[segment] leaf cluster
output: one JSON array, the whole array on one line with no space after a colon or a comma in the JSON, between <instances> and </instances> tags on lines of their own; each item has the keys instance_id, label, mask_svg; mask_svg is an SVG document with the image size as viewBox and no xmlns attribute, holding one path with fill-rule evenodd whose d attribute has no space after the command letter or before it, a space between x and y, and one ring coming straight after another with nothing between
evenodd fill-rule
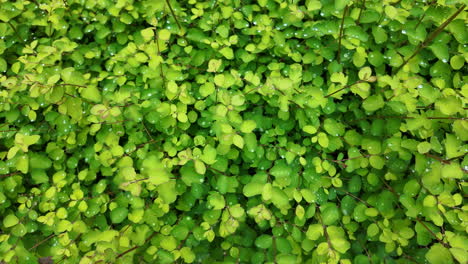
<instances>
[{"instance_id":1,"label":"leaf cluster","mask_svg":"<svg viewBox=\"0 0 468 264\"><path fill-rule=\"evenodd\" d=\"M86 0L0 1L0 262L11 263L354 263L420 263L443 264L468 262L467 152L468 148L467 94L468 30L464 0L414 0L232 0L180 1Z\"/></svg>"}]
</instances>

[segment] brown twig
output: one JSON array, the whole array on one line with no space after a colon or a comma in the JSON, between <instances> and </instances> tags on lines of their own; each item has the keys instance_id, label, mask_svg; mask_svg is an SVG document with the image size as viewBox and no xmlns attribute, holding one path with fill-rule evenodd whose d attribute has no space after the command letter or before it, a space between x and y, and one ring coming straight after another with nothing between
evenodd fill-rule
<instances>
[{"instance_id":1,"label":"brown twig","mask_svg":"<svg viewBox=\"0 0 468 264\"><path fill-rule=\"evenodd\" d=\"M429 153L428 153L423 154L427 157L434 159L440 162L441 163L445 164L449 164L451 163L450 160L446 160L434 155L433 155Z\"/></svg>"},{"instance_id":2,"label":"brown twig","mask_svg":"<svg viewBox=\"0 0 468 264\"><path fill-rule=\"evenodd\" d=\"M9 21L7 21L7 23L14 31L16 35L20 41L27 42L23 39L21 39L21 35L20 37L19 33L14 25Z\"/></svg>"},{"instance_id":3,"label":"brown twig","mask_svg":"<svg viewBox=\"0 0 468 264\"><path fill-rule=\"evenodd\" d=\"M87 88L87 86L74 84L66 83L62 83L60 84L55 84L55 86L73 86L83 88Z\"/></svg>"},{"instance_id":4,"label":"brown twig","mask_svg":"<svg viewBox=\"0 0 468 264\"><path fill-rule=\"evenodd\" d=\"M341 61L341 45L344 28L344 22L349 6L347 5L344 10L343 12L343 16L341 22L339 35L339 39L337 55L337 60L340 65Z\"/></svg>"},{"instance_id":5,"label":"brown twig","mask_svg":"<svg viewBox=\"0 0 468 264\"><path fill-rule=\"evenodd\" d=\"M328 236L327 226L324 224L320 215L320 213L315 214L317 215L319 221L322 226L324 233L324 235L327 241L329 249L330 249L334 252L335 250L331 242L329 235ZM319 206L317 206L317 209L319 209Z\"/></svg>"},{"instance_id":6,"label":"brown twig","mask_svg":"<svg viewBox=\"0 0 468 264\"><path fill-rule=\"evenodd\" d=\"M467 4L463 4L458 10L443 23L426 38L423 42L419 44L417 48L414 52L408 59L404 60L402 64L398 67L395 73L397 73L412 59L424 48L428 46L428 44L432 42L445 28L446 27L465 9L466 5Z\"/></svg>"},{"instance_id":7,"label":"brown twig","mask_svg":"<svg viewBox=\"0 0 468 264\"><path fill-rule=\"evenodd\" d=\"M0 179L6 178L9 177L20 174L22 173L19 171L15 171L17 172L14 172L6 174L0 175Z\"/></svg>"},{"instance_id":8,"label":"brown twig","mask_svg":"<svg viewBox=\"0 0 468 264\"><path fill-rule=\"evenodd\" d=\"M366 0L362 0L362 4L360 10L356 23L356 24L360 24L360 19L362 15L363 11L365 8Z\"/></svg>"},{"instance_id":9,"label":"brown twig","mask_svg":"<svg viewBox=\"0 0 468 264\"><path fill-rule=\"evenodd\" d=\"M52 238L56 236L56 234L52 234L50 235L41 241L32 246L29 250L30 251L34 249L47 241Z\"/></svg>"},{"instance_id":10,"label":"brown twig","mask_svg":"<svg viewBox=\"0 0 468 264\"><path fill-rule=\"evenodd\" d=\"M416 221L422 225L437 241L445 247L448 248L450 248L450 246L446 243L437 237L437 235L429 228L425 225L423 221L420 220L422 219L416 218Z\"/></svg>"},{"instance_id":11,"label":"brown twig","mask_svg":"<svg viewBox=\"0 0 468 264\"><path fill-rule=\"evenodd\" d=\"M365 120L372 119L384 119L382 120L389 119L413 119L417 117L403 116L369 116L367 117L366 117L349 121L349 123ZM462 117L435 117L432 116L428 117L423 117L423 118L431 120L468 120L468 118Z\"/></svg>"},{"instance_id":12,"label":"brown twig","mask_svg":"<svg viewBox=\"0 0 468 264\"><path fill-rule=\"evenodd\" d=\"M343 189L339 189L344 192L345 192L345 194L351 197L367 206L369 208L374 208L374 206L370 205L367 201L363 200L362 199L347 191Z\"/></svg>"},{"instance_id":13,"label":"brown twig","mask_svg":"<svg viewBox=\"0 0 468 264\"><path fill-rule=\"evenodd\" d=\"M174 17L174 21L175 20L177 25L180 31L182 28L178 20L172 7L169 0L166 0L166 4L167 4L173 17Z\"/></svg>"},{"instance_id":14,"label":"brown twig","mask_svg":"<svg viewBox=\"0 0 468 264\"><path fill-rule=\"evenodd\" d=\"M324 97L327 98L345 89L360 83L365 82L367 81L364 80L359 80L355 82L355 83L347 85L329 94Z\"/></svg>"},{"instance_id":15,"label":"brown twig","mask_svg":"<svg viewBox=\"0 0 468 264\"><path fill-rule=\"evenodd\" d=\"M130 155L139 149L144 147L145 145L150 144L156 143L159 142L163 141L161 140L156 141L154 140L150 140L150 141L143 143L137 146L136 146L135 150L132 151L128 153L126 153L122 156L128 156Z\"/></svg>"}]
</instances>

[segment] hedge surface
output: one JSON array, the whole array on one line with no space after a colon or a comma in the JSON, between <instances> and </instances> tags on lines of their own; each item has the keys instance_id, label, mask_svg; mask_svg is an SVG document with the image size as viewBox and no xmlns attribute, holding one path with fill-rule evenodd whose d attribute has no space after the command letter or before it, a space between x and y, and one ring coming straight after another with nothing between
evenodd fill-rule
<instances>
[{"instance_id":1,"label":"hedge surface","mask_svg":"<svg viewBox=\"0 0 468 264\"><path fill-rule=\"evenodd\" d=\"M211 0L207 1L143 0L30 0L0 0L0 263L281 263L417 263L444 264L468 262L467 147L468 136L467 105L468 17L463 0Z\"/></svg>"}]
</instances>

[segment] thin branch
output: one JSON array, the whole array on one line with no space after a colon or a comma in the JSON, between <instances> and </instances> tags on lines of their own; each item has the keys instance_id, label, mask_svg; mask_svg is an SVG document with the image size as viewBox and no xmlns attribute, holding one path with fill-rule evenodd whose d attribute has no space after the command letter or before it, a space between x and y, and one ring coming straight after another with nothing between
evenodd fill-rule
<instances>
[{"instance_id":1,"label":"thin branch","mask_svg":"<svg viewBox=\"0 0 468 264\"><path fill-rule=\"evenodd\" d=\"M178 20L172 7L169 0L166 0L166 3L168 6L172 15L174 18L179 29L180 31L182 28Z\"/></svg>"},{"instance_id":2,"label":"thin branch","mask_svg":"<svg viewBox=\"0 0 468 264\"><path fill-rule=\"evenodd\" d=\"M255 87L251 89L245 93L243 94L246 95L254 91L263 87L264 86L259 86Z\"/></svg>"},{"instance_id":3,"label":"thin branch","mask_svg":"<svg viewBox=\"0 0 468 264\"><path fill-rule=\"evenodd\" d=\"M29 250L30 251L34 249L47 241L52 238L56 236L56 234L52 234L50 235L41 241L32 246Z\"/></svg>"},{"instance_id":4,"label":"thin branch","mask_svg":"<svg viewBox=\"0 0 468 264\"><path fill-rule=\"evenodd\" d=\"M273 244L273 263L275 264L277 263L276 259L277 255L276 237L274 235L272 236L273 242L272 240Z\"/></svg>"},{"instance_id":5,"label":"thin branch","mask_svg":"<svg viewBox=\"0 0 468 264\"><path fill-rule=\"evenodd\" d=\"M422 219L416 218L416 221L422 225L437 241L445 247L448 248L450 248L450 246L446 243L437 237L437 235L429 228L425 225L423 221L420 220Z\"/></svg>"},{"instance_id":6,"label":"thin branch","mask_svg":"<svg viewBox=\"0 0 468 264\"><path fill-rule=\"evenodd\" d=\"M368 201L362 200L362 199L347 191L343 189L339 189L344 192L345 192L345 194L364 204L365 205L369 208L375 208L367 202Z\"/></svg>"},{"instance_id":7,"label":"thin branch","mask_svg":"<svg viewBox=\"0 0 468 264\"><path fill-rule=\"evenodd\" d=\"M324 224L320 215L320 213L315 214L317 215L319 221L322 226L324 233L326 239L328 244L329 249L330 249L334 252L335 252L335 248L334 250L332 243L331 245L331 241L327 230L327 226ZM319 207L318 205L317 207Z\"/></svg>"},{"instance_id":8,"label":"thin branch","mask_svg":"<svg viewBox=\"0 0 468 264\"><path fill-rule=\"evenodd\" d=\"M60 84L55 84L55 86L73 86L83 88L87 88L87 86L81 85L72 84L68 83L64 83Z\"/></svg>"},{"instance_id":9,"label":"thin branch","mask_svg":"<svg viewBox=\"0 0 468 264\"><path fill-rule=\"evenodd\" d=\"M344 28L344 22L349 6L347 5L344 10L343 12L343 16L341 22L340 30L339 35L339 41L338 46L337 57L338 63L341 63L341 45Z\"/></svg>"},{"instance_id":10,"label":"thin branch","mask_svg":"<svg viewBox=\"0 0 468 264\"><path fill-rule=\"evenodd\" d=\"M407 59L397 68L396 73L397 73L412 59L424 48L428 46L428 44L434 40L445 28L446 27L465 9L466 5L467 4L463 4L459 9L442 24L434 31L421 43L419 45L412 55Z\"/></svg>"},{"instance_id":11,"label":"thin branch","mask_svg":"<svg viewBox=\"0 0 468 264\"><path fill-rule=\"evenodd\" d=\"M348 122L350 123L364 120L373 119L384 119L382 120L389 119L413 119L417 117L403 116L368 116L368 117L357 119ZM431 117L423 117L423 118L431 120L468 120L468 118L464 117L435 117L429 116Z\"/></svg>"},{"instance_id":12,"label":"thin branch","mask_svg":"<svg viewBox=\"0 0 468 264\"><path fill-rule=\"evenodd\" d=\"M122 185L124 185L124 187L125 187L131 184L143 181L149 180L149 178L141 178L143 179L139 179L128 182L123 183Z\"/></svg>"},{"instance_id":13,"label":"thin branch","mask_svg":"<svg viewBox=\"0 0 468 264\"><path fill-rule=\"evenodd\" d=\"M139 149L144 147L145 145L150 144L161 142L163 140L154 141L156 140L150 140L150 141L143 143L139 145L132 151L128 153L126 153L122 156L128 156L130 155Z\"/></svg>"},{"instance_id":14,"label":"thin branch","mask_svg":"<svg viewBox=\"0 0 468 264\"><path fill-rule=\"evenodd\" d=\"M108 125L117 124L125 122L130 121L130 119L126 119L124 120L109 122L104 121L96 123L90 123L93 124Z\"/></svg>"},{"instance_id":15,"label":"thin branch","mask_svg":"<svg viewBox=\"0 0 468 264\"><path fill-rule=\"evenodd\" d=\"M208 165L206 165L207 168L221 174L225 176L230 177L230 175L228 175L223 172Z\"/></svg>"},{"instance_id":16,"label":"thin branch","mask_svg":"<svg viewBox=\"0 0 468 264\"><path fill-rule=\"evenodd\" d=\"M156 29L155 28L154 40L157 48L157 52L158 56L162 57L161 53ZM162 63L161 61L160 68L160 75L163 80L163 84L165 85L166 84L166 80L163 70Z\"/></svg>"},{"instance_id":17,"label":"thin branch","mask_svg":"<svg viewBox=\"0 0 468 264\"><path fill-rule=\"evenodd\" d=\"M412 256L405 254L403 254L404 257L409 260L413 262L413 263L420 264L419 262L415 260Z\"/></svg>"},{"instance_id":18,"label":"thin branch","mask_svg":"<svg viewBox=\"0 0 468 264\"><path fill-rule=\"evenodd\" d=\"M427 153L423 154L427 157L434 159L438 161L443 164L449 164L451 163L450 160L446 160L434 155Z\"/></svg>"},{"instance_id":19,"label":"thin branch","mask_svg":"<svg viewBox=\"0 0 468 264\"><path fill-rule=\"evenodd\" d=\"M16 175L21 174L21 172L19 171L15 171L17 172L14 172L6 174L0 175L0 179L6 178Z\"/></svg>"},{"instance_id":20,"label":"thin branch","mask_svg":"<svg viewBox=\"0 0 468 264\"><path fill-rule=\"evenodd\" d=\"M145 125L143 121L141 122L145 130L151 141L155 141L154 140L149 131Z\"/></svg>"},{"instance_id":21,"label":"thin branch","mask_svg":"<svg viewBox=\"0 0 468 264\"><path fill-rule=\"evenodd\" d=\"M362 83L367 81L364 80L359 80L355 82L355 83L347 85L329 94L324 97L327 98L341 91L357 84Z\"/></svg>"},{"instance_id":22,"label":"thin branch","mask_svg":"<svg viewBox=\"0 0 468 264\"><path fill-rule=\"evenodd\" d=\"M25 40L21 39L21 35L20 37L19 33L14 25L9 21L7 21L7 23L14 31L16 35L20 41L26 42Z\"/></svg>"},{"instance_id":23,"label":"thin branch","mask_svg":"<svg viewBox=\"0 0 468 264\"><path fill-rule=\"evenodd\" d=\"M418 21L415 27L416 30L418 27L422 22L425 17L426 13L424 13Z\"/></svg>"},{"instance_id":24,"label":"thin branch","mask_svg":"<svg viewBox=\"0 0 468 264\"><path fill-rule=\"evenodd\" d=\"M117 259L121 258L122 257L128 253L134 250L140 246L135 246L135 247L128 250L119 254L116 258ZM156 232L152 232L154 233L146 239L144 243L144 244L151 240L157 233Z\"/></svg>"},{"instance_id":25,"label":"thin branch","mask_svg":"<svg viewBox=\"0 0 468 264\"><path fill-rule=\"evenodd\" d=\"M360 22L360 19L362 15L363 11L365 8L366 0L362 0L362 4L360 10L356 23L357 24L361 23Z\"/></svg>"}]
</instances>

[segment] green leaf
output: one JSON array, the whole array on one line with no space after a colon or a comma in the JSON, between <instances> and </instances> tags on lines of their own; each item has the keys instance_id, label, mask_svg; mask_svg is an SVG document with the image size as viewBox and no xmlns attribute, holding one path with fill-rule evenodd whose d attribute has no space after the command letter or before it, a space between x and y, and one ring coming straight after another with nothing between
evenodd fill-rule
<instances>
[{"instance_id":1,"label":"green leaf","mask_svg":"<svg viewBox=\"0 0 468 264\"><path fill-rule=\"evenodd\" d=\"M97 88L98 87L91 86L89 86L84 89L81 89L80 93L83 98L89 100L93 102L101 102L102 98L101 94Z\"/></svg>"},{"instance_id":2,"label":"green leaf","mask_svg":"<svg viewBox=\"0 0 468 264\"><path fill-rule=\"evenodd\" d=\"M231 97L231 104L235 106L241 106L243 105L245 101L245 97L244 96L240 94L237 94Z\"/></svg>"},{"instance_id":3,"label":"green leaf","mask_svg":"<svg viewBox=\"0 0 468 264\"><path fill-rule=\"evenodd\" d=\"M19 156L16 162L16 169L20 171L25 174L28 173L29 169L29 156L25 154L26 155L23 155Z\"/></svg>"},{"instance_id":4,"label":"green leaf","mask_svg":"<svg viewBox=\"0 0 468 264\"><path fill-rule=\"evenodd\" d=\"M168 251L171 251L177 248L177 242L174 237L170 236L166 236L160 243L161 248L162 248Z\"/></svg>"},{"instance_id":5,"label":"green leaf","mask_svg":"<svg viewBox=\"0 0 468 264\"><path fill-rule=\"evenodd\" d=\"M127 217L128 213L128 209L123 207L118 207L116 208L110 212L110 218L112 222L113 223L118 224L124 221Z\"/></svg>"},{"instance_id":6,"label":"green leaf","mask_svg":"<svg viewBox=\"0 0 468 264\"><path fill-rule=\"evenodd\" d=\"M372 95L367 98L364 101L362 105L365 110L369 112L373 112L383 107L385 104L381 95Z\"/></svg>"},{"instance_id":7,"label":"green leaf","mask_svg":"<svg viewBox=\"0 0 468 264\"><path fill-rule=\"evenodd\" d=\"M340 10L344 9L348 4L349 4L350 0L335 0L335 9Z\"/></svg>"},{"instance_id":8,"label":"green leaf","mask_svg":"<svg viewBox=\"0 0 468 264\"><path fill-rule=\"evenodd\" d=\"M245 214L245 210L238 204L235 205L230 207L229 206L229 211L231 216L235 218L240 218L244 216Z\"/></svg>"},{"instance_id":9,"label":"green leaf","mask_svg":"<svg viewBox=\"0 0 468 264\"><path fill-rule=\"evenodd\" d=\"M208 144L209 145L206 145L203 151L203 155L201 157L202 161L207 164L211 165L215 163L216 162L217 152L215 148Z\"/></svg>"},{"instance_id":10,"label":"green leaf","mask_svg":"<svg viewBox=\"0 0 468 264\"><path fill-rule=\"evenodd\" d=\"M450 62L451 67L455 70L459 70L460 69L464 66L465 62L465 58L463 56L459 55L456 55L451 57Z\"/></svg>"},{"instance_id":11,"label":"green leaf","mask_svg":"<svg viewBox=\"0 0 468 264\"><path fill-rule=\"evenodd\" d=\"M323 126L324 128L327 133L333 136L342 136L345 132L345 128L343 124L339 123L333 119L329 118L328 118L324 120Z\"/></svg>"},{"instance_id":12,"label":"green leaf","mask_svg":"<svg viewBox=\"0 0 468 264\"><path fill-rule=\"evenodd\" d=\"M236 133L233 137L233 144L239 148L242 149L244 145L244 141L243 137L237 134Z\"/></svg>"},{"instance_id":13,"label":"green leaf","mask_svg":"<svg viewBox=\"0 0 468 264\"><path fill-rule=\"evenodd\" d=\"M214 79L214 83L218 86L223 87L225 82L225 76L222 74L217 74L219 75L215 75Z\"/></svg>"},{"instance_id":14,"label":"green leaf","mask_svg":"<svg viewBox=\"0 0 468 264\"><path fill-rule=\"evenodd\" d=\"M420 144L419 142L417 149L418 147L418 152L422 154L429 152L431 150L432 146L429 142L421 142Z\"/></svg>"},{"instance_id":15,"label":"green leaf","mask_svg":"<svg viewBox=\"0 0 468 264\"><path fill-rule=\"evenodd\" d=\"M213 192L215 193L210 194L207 199L208 204L215 210L219 210L224 208L226 204L225 205L225 200L223 196L221 194L217 193Z\"/></svg>"},{"instance_id":16,"label":"green leaf","mask_svg":"<svg viewBox=\"0 0 468 264\"><path fill-rule=\"evenodd\" d=\"M5 228L8 228L17 225L19 223L19 219L13 214L8 214L3 220L3 224Z\"/></svg>"},{"instance_id":17,"label":"green leaf","mask_svg":"<svg viewBox=\"0 0 468 264\"><path fill-rule=\"evenodd\" d=\"M377 209L373 208L367 208L365 211L365 215L370 217L374 217L378 215L378 213L379 213Z\"/></svg>"},{"instance_id":18,"label":"green leaf","mask_svg":"<svg viewBox=\"0 0 468 264\"><path fill-rule=\"evenodd\" d=\"M190 249L192 248L187 247L183 247L180 251L181 256L187 264L188 263L193 263L196 258L196 257L195 253Z\"/></svg>"},{"instance_id":19,"label":"green leaf","mask_svg":"<svg viewBox=\"0 0 468 264\"><path fill-rule=\"evenodd\" d=\"M4 73L5 72L7 71L7 62L4 60L6 59L0 58L0 72Z\"/></svg>"},{"instance_id":20,"label":"green leaf","mask_svg":"<svg viewBox=\"0 0 468 264\"><path fill-rule=\"evenodd\" d=\"M449 249L449 250L454 258L460 263L467 263L468 259L468 257L466 247L462 248L457 248L453 247Z\"/></svg>"},{"instance_id":21,"label":"green leaf","mask_svg":"<svg viewBox=\"0 0 468 264\"><path fill-rule=\"evenodd\" d=\"M276 246L278 251L282 253L290 253L292 249L290 242L285 238L284 237L280 237L276 239Z\"/></svg>"},{"instance_id":22,"label":"green leaf","mask_svg":"<svg viewBox=\"0 0 468 264\"><path fill-rule=\"evenodd\" d=\"M7 159L9 159L9 160L15 157L18 152L20 149L19 147L15 146L11 148L10 148L7 155Z\"/></svg>"},{"instance_id":23,"label":"green leaf","mask_svg":"<svg viewBox=\"0 0 468 264\"><path fill-rule=\"evenodd\" d=\"M119 235L119 232L115 230L107 230L103 232L102 232L99 237L99 241L111 242L115 237Z\"/></svg>"},{"instance_id":24,"label":"green leaf","mask_svg":"<svg viewBox=\"0 0 468 264\"><path fill-rule=\"evenodd\" d=\"M223 48L219 51L225 58L230 60L234 58L234 54L232 48L226 47Z\"/></svg>"},{"instance_id":25,"label":"green leaf","mask_svg":"<svg viewBox=\"0 0 468 264\"><path fill-rule=\"evenodd\" d=\"M49 85L53 85L57 83L60 79L60 75L59 74L55 74L48 78L47 83Z\"/></svg>"},{"instance_id":26,"label":"green leaf","mask_svg":"<svg viewBox=\"0 0 468 264\"><path fill-rule=\"evenodd\" d=\"M463 155L464 153L460 150L461 146L460 140L454 135L452 134L448 134L447 132L446 137L445 144L446 154L446 158L449 159L457 157Z\"/></svg>"},{"instance_id":27,"label":"green leaf","mask_svg":"<svg viewBox=\"0 0 468 264\"><path fill-rule=\"evenodd\" d=\"M463 171L459 163L454 161L453 160L450 164L446 164L442 166L442 169L441 173L444 178L455 179L462 179L463 175Z\"/></svg>"},{"instance_id":28,"label":"green leaf","mask_svg":"<svg viewBox=\"0 0 468 264\"><path fill-rule=\"evenodd\" d=\"M303 127L303 131L309 134L315 134L317 132L317 128L314 128L316 127L309 125L307 125Z\"/></svg>"},{"instance_id":29,"label":"green leaf","mask_svg":"<svg viewBox=\"0 0 468 264\"><path fill-rule=\"evenodd\" d=\"M397 17L398 13L398 9L393 6L389 5L386 5L384 11L385 9L385 14L391 19L395 19Z\"/></svg>"},{"instance_id":30,"label":"green leaf","mask_svg":"<svg viewBox=\"0 0 468 264\"><path fill-rule=\"evenodd\" d=\"M158 186L157 190L159 195L163 200L166 204L170 204L176 201L177 197L176 182L173 180L164 183Z\"/></svg>"},{"instance_id":31,"label":"green leaf","mask_svg":"<svg viewBox=\"0 0 468 264\"><path fill-rule=\"evenodd\" d=\"M348 77L343 74L345 73L339 72L334 72L330 77L330 79L332 82L339 83L343 86L345 86L346 85L348 81Z\"/></svg>"},{"instance_id":32,"label":"green leaf","mask_svg":"<svg viewBox=\"0 0 468 264\"><path fill-rule=\"evenodd\" d=\"M285 192L280 189L276 187L272 187L271 198L272 203L278 208L281 209L289 206L289 199Z\"/></svg>"},{"instance_id":33,"label":"green leaf","mask_svg":"<svg viewBox=\"0 0 468 264\"><path fill-rule=\"evenodd\" d=\"M381 169L385 166L385 162L386 162L384 158L380 156L372 156L370 157L369 158L369 162L372 167L377 169Z\"/></svg>"},{"instance_id":34,"label":"green leaf","mask_svg":"<svg viewBox=\"0 0 468 264\"><path fill-rule=\"evenodd\" d=\"M40 135L26 135L18 133L15 136L15 143L20 147L22 151L27 152L28 152L28 147L31 145L35 144L39 141L40 137Z\"/></svg>"},{"instance_id":35,"label":"green leaf","mask_svg":"<svg viewBox=\"0 0 468 264\"><path fill-rule=\"evenodd\" d=\"M142 168L141 170L142 174L148 177L148 181L155 185L159 185L169 181L169 180L171 176L170 174L161 162L156 156L152 155L144 160L142 164Z\"/></svg>"},{"instance_id":36,"label":"green leaf","mask_svg":"<svg viewBox=\"0 0 468 264\"><path fill-rule=\"evenodd\" d=\"M271 247L273 242L273 240L271 236L269 235L261 235L255 239L255 245L259 248L263 249L267 249Z\"/></svg>"},{"instance_id":37,"label":"green leaf","mask_svg":"<svg viewBox=\"0 0 468 264\"><path fill-rule=\"evenodd\" d=\"M215 59L211 59L208 63L208 67L207 72L218 72L222 64L222 60Z\"/></svg>"},{"instance_id":38,"label":"green leaf","mask_svg":"<svg viewBox=\"0 0 468 264\"><path fill-rule=\"evenodd\" d=\"M300 205L299 204L296 208L295 213L298 218L301 219L304 217L305 213L305 209Z\"/></svg>"},{"instance_id":39,"label":"green leaf","mask_svg":"<svg viewBox=\"0 0 468 264\"><path fill-rule=\"evenodd\" d=\"M246 133L250 133L255 129L257 125L255 121L253 120L244 120L242 123L240 128L241 132Z\"/></svg>"},{"instance_id":40,"label":"green leaf","mask_svg":"<svg viewBox=\"0 0 468 264\"><path fill-rule=\"evenodd\" d=\"M247 197L251 197L253 196L262 194L263 190L265 184L254 182L250 182L243 187L243 194Z\"/></svg>"},{"instance_id":41,"label":"green leaf","mask_svg":"<svg viewBox=\"0 0 468 264\"><path fill-rule=\"evenodd\" d=\"M372 71L370 67L365 67L361 69L360 68L358 75L360 80L367 80L371 77L372 73Z\"/></svg>"},{"instance_id":42,"label":"green leaf","mask_svg":"<svg viewBox=\"0 0 468 264\"><path fill-rule=\"evenodd\" d=\"M435 103L436 108L440 110L443 114L450 116L463 111L462 103L461 100L454 96L447 96L447 97L437 100Z\"/></svg>"},{"instance_id":43,"label":"green leaf","mask_svg":"<svg viewBox=\"0 0 468 264\"><path fill-rule=\"evenodd\" d=\"M339 252L343 254L347 252L350 249L351 245L346 239L342 238L333 238L331 241L331 243L334 249Z\"/></svg>"},{"instance_id":44,"label":"green leaf","mask_svg":"<svg viewBox=\"0 0 468 264\"><path fill-rule=\"evenodd\" d=\"M27 230L24 224L20 223L19 223L11 229L11 234L12 234L17 237L23 237L27 232Z\"/></svg>"},{"instance_id":45,"label":"green leaf","mask_svg":"<svg viewBox=\"0 0 468 264\"><path fill-rule=\"evenodd\" d=\"M379 232L379 228L377 224L373 223L369 225L367 229L367 235L371 237L372 237L378 234Z\"/></svg>"},{"instance_id":46,"label":"green leaf","mask_svg":"<svg viewBox=\"0 0 468 264\"><path fill-rule=\"evenodd\" d=\"M164 41L168 41L170 39L171 33L169 30L165 29L160 29L158 32L158 38Z\"/></svg>"},{"instance_id":47,"label":"green leaf","mask_svg":"<svg viewBox=\"0 0 468 264\"><path fill-rule=\"evenodd\" d=\"M194 163L195 171L200 174L204 175L206 171L206 167L205 165L202 161L198 160L195 160Z\"/></svg>"},{"instance_id":48,"label":"green leaf","mask_svg":"<svg viewBox=\"0 0 468 264\"><path fill-rule=\"evenodd\" d=\"M306 6L308 11L312 11L319 10L322 6L321 2L318 0L307 0L306 2Z\"/></svg>"},{"instance_id":49,"label":"green leaf","mask_svg":"<svg viewBox=\"0 0 468 264\"><path fill-rule=\"evenodd\" d=\"M213 83L209 82L206 83L200 86L199 90L200 94L202 97L206 97L214 93L215 91L215 87Z\"/></svg>"},{"instance_id":50,"label":"green leaf","mask_svg":"<svg viewBox=\"0 0 468 264\"><path fill-rule=\"evenodd\" d=\"M319 224L310 224L306 233L307 238L311 240L317 240L324 235L323 227Z\"/></svg>"},{"instance_id":51,"label":"green leaf","mask_svg":"<svg viewBox=\"0 0 468 264\"><path fill-rule=\"evenodd\" d=\"M433 44L429 46L432 51L437 58L445 62L447 62L449 59L449 50L447 45L443 43L433 43Z\"/></svg>"},{"instance_id":52,"label":"green leaf","mask_svg":"<svg viewBox=\"0 0 468 264\"><path fill-rule=\"evenodd\" d=\"M341 215L339 210L337 206L333 204L330 204L323 210L322 215L322 220L324 225L332 225L336 223L340 218Z\"/></svg>"},{"instance_id":53,"label":"green leaf","mask_svg":"<svg viewBox=\"0 0 468 264\"><path fill-rule=\"evenodd\" d=\"M286 164L283 160L281 160L274 163L276 164L270 169L270 174L276 177L277 178L286 178L290 176L292 171L291 167Z\"/></svg>"},{"instance_id":54,"label":"green leaf","mask_svg":"<svg viewBox=\"0 0 468 264\"><path fill-rule=\"evenodd\" d=\"M329 139L328 137L325 133L321 132L318 135L318 141L321 147L326 148L329 146Z\"/></svg>"},{"instance_id":55,"label":"green leaf","mask_svg":"<svg viewBox=\"0 0 468 264\"><path fill-rule=\"evenodd\" d=\"M426 254L425 256L427 260L430 264L445 264L454 263L453 260L452 256L449 250L442 245L440 244L434 244L429 250Z\"/></svg>"}]
</instances>

